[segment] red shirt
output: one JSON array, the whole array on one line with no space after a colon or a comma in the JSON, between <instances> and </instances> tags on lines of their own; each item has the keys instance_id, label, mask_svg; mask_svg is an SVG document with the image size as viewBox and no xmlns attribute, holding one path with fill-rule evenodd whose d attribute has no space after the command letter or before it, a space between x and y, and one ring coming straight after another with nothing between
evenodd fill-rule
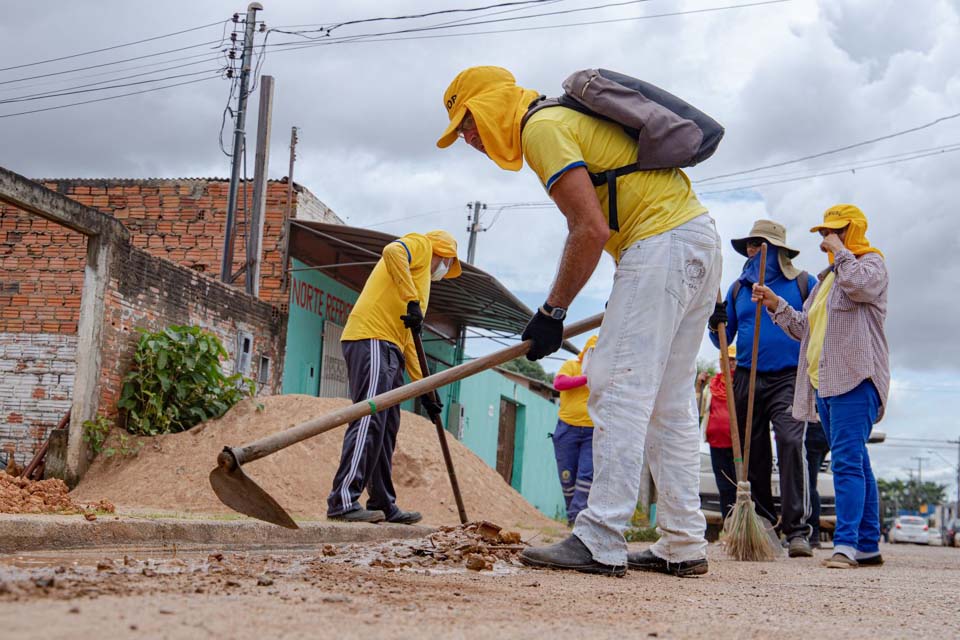
<instances>
[{"instance_id":1,"label":"red shirt","mask_svg":"<svg viewBox=\"0 0 960 640\"><path fill-rule=\"evenodd\" d=\"M716 448L732 448L732 443L730 431L730 425L726 389L722 375L718 373L710 380L709 387L711 397L709 411L709 417L706 432L706 439L710 446Z\"/></svg>"}]
</instances>

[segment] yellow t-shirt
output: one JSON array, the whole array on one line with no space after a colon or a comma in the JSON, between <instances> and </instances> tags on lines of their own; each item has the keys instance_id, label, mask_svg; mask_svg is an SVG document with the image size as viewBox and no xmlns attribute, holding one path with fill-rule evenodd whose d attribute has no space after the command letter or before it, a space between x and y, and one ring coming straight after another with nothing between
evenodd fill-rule
<instances>
[{"instance_id":1,"label":"yellow t-shirt","mask_svg":"<svg viewBox=\"0 0 960 640\"><path fill-rule=\"evenodd\" d=\"M834 283L835 275L832 270L824 279L808 311L808 341L806 354L808 362L808 376L814 389L819 389L819 364L822 352L828 320L826 303L829 292Z\"/></svg>"},{"instance_id":2,"label":"yellow t-shirt","mask_svg":"<svg viewBox=\"0 0 960 640\"><path fill-rule=\"evenodd\" d=\"M407 372L412 380L421 379L421 374L418 359L410 329L405 327L400 317L406 314L408 301L418 300L423 314L427 312L431 281L430 270L433 251L429 238L412 232L385 246L380 259L368 278L348 319L341 338L342 341L373 339L386 340L398 346L404 355Z\"/></svg>"},{"instance_id":3,"label":"yellow t-shirt","mask_svg":"<svg viewBox=\"0 0 960 640\"><path fill-rule=\"evenodd\" d=\"M549 192L555 182L568 170L578 166L585 166L590 173L613 169L636 162L637 142L629 137L619 125L594 118L566 108L546 108L532 115L523 129L522 146L525 159ZM620 230L612 234L604 248L618 261L621 252L637 241L657 235L677 227L707 211L697 198L685 173L678 169L633 172L617 180L617 205ZM595 189L605 216L609 219L607 185Z\"/></svg>"},{"instance_id":4,"label":"yellow t-shirt","mask_svg":"<svg viewBox=\"0 0 960 640\"><path fill-rule=\"evenodd\" d=\"M572 426L585 427L594 427L588 412L587 407L589 396L589 389L587 384L579 387L560 392L560 402L559 419ZM565 375L571 377L582 376L582 365L580 360L576 358L565 361L560 368L557 375Z\"/></svg>"}]
</instances>

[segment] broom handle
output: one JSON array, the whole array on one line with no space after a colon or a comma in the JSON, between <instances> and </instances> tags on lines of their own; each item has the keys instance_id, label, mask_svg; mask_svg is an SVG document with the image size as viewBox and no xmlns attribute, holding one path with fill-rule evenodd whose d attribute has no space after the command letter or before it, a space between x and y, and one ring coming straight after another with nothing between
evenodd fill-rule
<instances>
[{"instance_id":1,"label":"broom handle","mask_svg":"<svg viewBox=\"0 0 960 640\"><path fill-rule=\"evenodd\" d=\"M231 453L239 465L259 459L286 447L360 418L378 412L425 393L504 363L527 353L533 343L529 339L520 343L442 371L378 395L365 401L359 402L262 438L240 447L231 448ZM604 317L602 313L568 325L562 334L565 339L587 332L600 326Z\"/></svg>"},{"instance_id":2,"label":"broom handle","mask_svg":"<svg viewBox=\"0 0 960 640\"><path fill-rule=\"evenodd\" d=\"M720 364L726 391L726 399L729 418L729 425L731 438L733 445L734 459L737 481L742 482L746 480L743 464L742 452L731 377L729 366L728 345L726 331L726 323L718 323L718 335L721 352ZM719 289L717 295L717 303L724 303Z\"/></svg>"},{"instance_id":3,"label":"broom handle","mask_svg":"<svg viewBox=\"0 0 960 640\"><path fill-rule=\"evenodd\" d=\"M752 432L756 375L762 308L762 302L757 302L756 306L753 341L751 359L751 367L749 379L747 415L745 428L743 466L746 472L749 468L749 458ZM760 249L760 271L758 281L759 285L763 287L765 280L765 272L767 249L767 243L762 243Z\"/></svg>"}]
</instances>

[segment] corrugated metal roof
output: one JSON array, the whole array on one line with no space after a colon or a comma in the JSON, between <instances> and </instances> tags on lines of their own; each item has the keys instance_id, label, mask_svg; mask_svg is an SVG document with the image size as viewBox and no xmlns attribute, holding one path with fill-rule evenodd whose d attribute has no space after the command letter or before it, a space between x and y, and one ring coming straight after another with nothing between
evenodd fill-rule
<instances>
[{"instance_id":1,"label":"corrugated metal roof","mask_svg":"<svg viewBox=\"0 0 960 640\"><path fill-rule=\"evenodd\" d=\"M520 335L533 312L494 277L474 266L462 261L462 275L458 278L432 283L429 310L431 316L443 318L458 326L467 326ZM381 254L384 246L395 240L397 236L373 230L342 225L295 220L291 222L290 255L312 267L323 267L322 272L355 290L360 291ZM578 348L566 341L563 348L577 354Z\"/></svg>"}]
</instances>

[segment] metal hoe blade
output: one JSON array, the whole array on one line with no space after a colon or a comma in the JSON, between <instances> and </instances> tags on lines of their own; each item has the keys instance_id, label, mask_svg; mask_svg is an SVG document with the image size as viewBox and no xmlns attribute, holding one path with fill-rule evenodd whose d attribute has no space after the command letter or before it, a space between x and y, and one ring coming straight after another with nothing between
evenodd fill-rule
<instances>
[{"instance_id":1,"label":"metal hoe blade","mask_svg":"<svg viewBox=\"0 0 960 640\"><path fill-rule=\"evenodd\" d=\"M265 491L255 482L243 472L232 451L228 446L218 455L218 466L208 474L211 485L221 502L238 512L254 518L291 529L298 529L299 527L284 509Z\"/></svg>"}]
</instances>

